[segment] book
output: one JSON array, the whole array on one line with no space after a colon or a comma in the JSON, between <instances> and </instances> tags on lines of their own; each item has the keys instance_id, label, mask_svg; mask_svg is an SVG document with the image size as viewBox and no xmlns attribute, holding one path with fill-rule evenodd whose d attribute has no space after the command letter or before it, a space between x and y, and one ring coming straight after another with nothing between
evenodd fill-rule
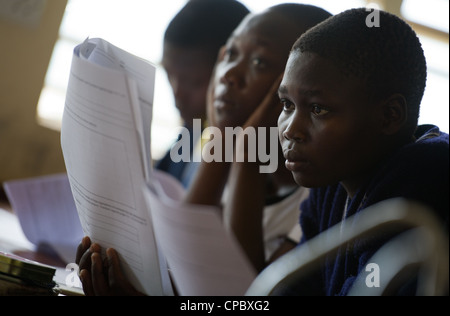
<instances>
[{"instance_id":1,"label":"book","mask_svg":"<svg viewBox=\"0 0 450 316\"><path fill-rule=\"evenodd\" d=\"M183 204L184 189L174 178L153 169L151 163L151 128L155 73L155 68L152 64L113 45L102 39L88 39L74 49L61 130L61 143L69 181L76 207L84 233L105 249L110 246L118 251L124 273L138 291L151 295L174 295L173 283L179 295L243 295L256 275L254 270L238 244L222 224L219 211L214 207Z\"/></svg>"},{"instance_id":2,"label":"book","mask_svg":"<svg viewBox=\"0 0 450 316\"><path fill-rule=\"evenodd\" d=\"M0 295L58 295L57 285L53 279L55 275L56 269L52 267L8 253L0 252Z\"/></svg>"}]
</instances>

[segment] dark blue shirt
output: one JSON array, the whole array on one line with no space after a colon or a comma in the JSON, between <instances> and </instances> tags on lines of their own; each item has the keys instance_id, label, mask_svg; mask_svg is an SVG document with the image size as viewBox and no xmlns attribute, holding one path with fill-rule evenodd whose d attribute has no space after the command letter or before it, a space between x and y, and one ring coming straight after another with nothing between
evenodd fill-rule
<instances>
[{"instance_id":1,"label":"dark blue shirt","mask_svg":"<svg viewBox=\"0 0 450 316\"><path fill-rule=\"evenodd\" d=\"M417 141L401 148L381 164L373 176L355 195L349 202L346 217L351 216L378 202L392 198L401 197L423 203L433 209L436 215L442 222L444 228L448 233L449 191L449 136L433 125L420 126L416 134ZM301 294L322 295L347 295L357 276L365 267L369 260L380 247L379 243L371 244L366 241L360 241L353 244L351 249L341 248L337 255L331 256L326 259L323 267L315 279L302 288ZM347 193L340 183L329 187L312 189L308 200L303 203L300 221L303 233L301 244L322 233L342 220L343 212L346 203Z\"/></svg>"}]
</instances>

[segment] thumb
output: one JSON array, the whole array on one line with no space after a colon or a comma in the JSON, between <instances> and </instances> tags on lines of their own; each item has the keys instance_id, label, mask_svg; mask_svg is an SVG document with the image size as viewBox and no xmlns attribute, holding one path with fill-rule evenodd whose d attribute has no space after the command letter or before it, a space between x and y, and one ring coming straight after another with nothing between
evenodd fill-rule
<instances>
[{"instance_id":1,"label":"thumb","mask_svg":"<svg viewBox=\"0 0 450 316\"><path fill-rule=\"evenodd\" d=\"M129 280L126 277L121 268L119 255L116 250L112 248L108 248L106 251L106 255L108 264L108 279L110 288L115 295L142 295L142 293L138 292L131 284Z\"/></svg>"},{"instance_id":2,"label":"thumb","mask_svg":"<svg viewBox=\"0 0 450 316\"><path fill-rule=\"evenodd\" d=\"M123 279L123 274L120 268L120 262L118 254L116 250L112 248L108 248L106 251L107 262L108 266L108 276L109 284L112 288L113 287L119 283L120 283L121 279Z\"/></svg>"}]
</instances>

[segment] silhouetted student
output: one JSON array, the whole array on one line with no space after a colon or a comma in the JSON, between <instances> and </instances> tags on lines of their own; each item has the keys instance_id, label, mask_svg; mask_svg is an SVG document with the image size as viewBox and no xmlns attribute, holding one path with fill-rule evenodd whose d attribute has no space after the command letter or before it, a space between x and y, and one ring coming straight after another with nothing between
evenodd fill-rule
<instances>
[{"instance_id":1,"label":"silhouetted student","mask_svg":"<svg viewBox=\"0 0 450 316\"><path fill-rule=\"evenodd\" d=\"M155 164L155 168L169 173L179 180L184 187L188 187L199 164L193 161L192 155L194 147L199 140L195 138L193 130L193 119L201 119L205 124L206 114L206 95L212 72L220 49L226 42L232 32L250 11L240 2L233 0L190 0L184 6L170 22L164 34L163 53L162 64L167 74L173 93L176 106L183 121L184 126L189 132L188 138L181 140L189 144L184 148L190 148L190 157L189 161L174 162L170 155L170 149L164 157ZM180 134L178 140L182 139Z\"/></svg>"},{"instance_id":2,"label":"silhouetted student","mask_svg":"<svg viewBox=\"0 0 450 316\"><path fill-rule=\"evenodd\" d=\"M276 92L291 48L296 39L309 28L329 17L329 13L317 7L297 4L284 4L272 7L260 14L248 16L235 31L220 54L210 92L210 124L222 130L228 127L261 127L276 126L281 107ZM290 173L284 168L283 159L278 159L280 165L274 174L259 174L259 163L202 162L195 179L188 191L186 202L197 204L221 205L223 200L224 186L228 187L229 193L225 201L225 217L230 216L231 228L254 265L258 270L263 268L270 259L295 246L287 238L290 232L298 225L299 207L301 200L307 196L307 189L297 187ZM108 248L106 263L110 263L108 270L110 274L103 274L103 261L99 254L100 248L98 244L91 245L90 239L84 238L76 256L80 265L83 287L87 295L120 293L125 294L138 294L124 278L119 266L116 251ZM239 217L247 212L258 217L250 226L240 221ZM280 152L278 139L276 139L277 157ZM232 175L228 179L228 174L233 166ZM251 181L251 185L245 186L247 181Z\"/></svg>"},{"instance_id":3,"label":"silhouetted student","mask_svg":"<svg viewBox=\"0 0 450 316\"><path fill-rule=\"evenodd\" d=\"M293 46L279 90L279 95L284 107L279 122L280 139L286 160L286 165L299 185L313 188L308 199L302 204L301 225L303 232L303 242L307 242L330 227L376 203L394 197L401 197L423 203L432 208L448 233L449 192L449 137L435 126L418 126L419 109L425 86L427 69L424 55L420 42L412 28L399 18L386 12L379 12L379 27L368 27L365 22L369 13L364 9L353 9L337 15L306 32ZM371 257L383 242L375 239L355 241L352 248L341 247L337 256L329 256L324 263L324 267L316 278L295 288L279 292L279 294L346 295L359 273L363 270ZM414 286L406 286L398 293L413 294Z\"/></svg>"}]
</instances>

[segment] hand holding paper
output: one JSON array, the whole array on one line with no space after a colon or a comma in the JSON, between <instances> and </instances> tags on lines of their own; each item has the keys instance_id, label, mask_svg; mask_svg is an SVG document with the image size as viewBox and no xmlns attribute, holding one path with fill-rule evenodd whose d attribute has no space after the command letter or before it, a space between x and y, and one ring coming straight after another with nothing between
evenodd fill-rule
<instances>
[{"instance_id":1,"label":"hand holding paper","mask_svg":"<svg viewBox=\"0 0 450 316\"><path fill-rule=\"evenodd\" d=\"M114 248L120 253L122 265L127 276L138 290L153 295L160 295L170 292L170 282L168 282L167 269L161 259L153 234L152 224L142 192L149 175L150 157L149 150L150 128L155 70L154 66L100 39L91 39L76 47L74 52L62 124L61 141L66 166L73 195L84 233L100 244L105 249L109 247Z\"/></svg>"}]
</instances>

